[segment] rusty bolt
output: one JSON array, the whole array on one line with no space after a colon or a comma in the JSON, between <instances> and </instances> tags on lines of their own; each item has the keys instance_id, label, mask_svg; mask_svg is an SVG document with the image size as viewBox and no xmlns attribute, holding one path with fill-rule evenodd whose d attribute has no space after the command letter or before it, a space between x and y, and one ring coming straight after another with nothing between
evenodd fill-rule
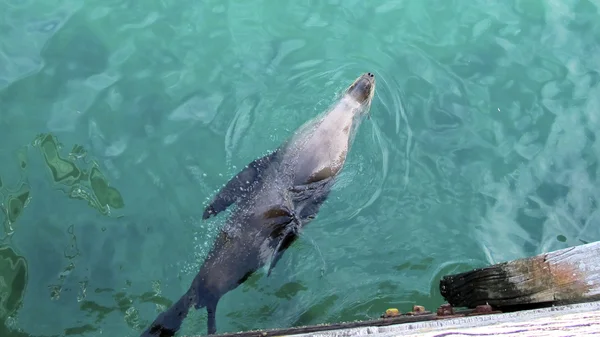
<instances>
[{"instance_id":1,"label":"rusty bolt","mask_svg":"<svg viewBox=\"0 0 600 337\"><path fill-rule=\"evenodd\" d=\"M413 313L417 314L425 312L425 307L423 306L418 305L414 305L413 308Z\"/></svg>"},{"instance_id":2,"label":"rusty bolt","mask_svg":"<svg viewBox=\"0 0 600 337\"><path fill-rule=\"evenodd\" d=\"M445 316L454 315L454 311L452 306L450 304L446 303L447 304L442 304L437 310L437 315L440 316Z\"/></svg>"},{"instance_id":3,"label":"rusty bolt","mask_svg":"<svg viewBox=\"0 0 600 337\"><path fill-rule=\"evenodd\" d=\"M501 311L495 310L493 310L492 306L488 304L484 304L486 305L479 305L472 311L474 312L469 313L468 316L479 315L494 314L501 313Z\"/></svg>"},{"instance_id":4,"label":"rusty bolt","mask_svg":"<svg viewBox=\"0 0 600 337\"><path fill-rule=\"evenodd\" d=\"M413 305L413 310L409 312L407 312L407 315L417 315L428 314L431 312L426 311L424 306L417 305Z\"/></svg>"},{"instance_id":5,"label":"rusty bolt","mask_svg":"<svg viewBox=\"0 0 600 337\"><path fill-rule=\"evenodd\" d=\"M477 313L490 313L493 311L492 307L488 304L484 304L486 305L480 305L476 306L475 310L473 310Z\"/></svg>"}]
</instances>

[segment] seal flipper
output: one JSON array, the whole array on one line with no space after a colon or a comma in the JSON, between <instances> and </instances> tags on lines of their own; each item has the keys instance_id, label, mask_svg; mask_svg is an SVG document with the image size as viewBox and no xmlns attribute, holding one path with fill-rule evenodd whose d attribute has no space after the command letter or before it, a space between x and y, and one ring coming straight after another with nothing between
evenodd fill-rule
<instances>
[{"instance_id":1,"label":"seal flipper","mask_svg":"<svg viewBox=\"0 0 600 337\"><path fill-rule=\"evenodd\" d=\"M286 236L282 240L276 249L274 253L267 273L267 277L269 276L283 255L283 254L291 245L293 243L298 239L299 235L295 232L286 233Z\"/></svg>"},{"instance_id":2,"label":"seal flipper","mask_svg":"<svg viewBox=\"0 0 600 337\"><path fill-rule=\"evenodd\" d=\"M266 213L267 218L273 218L275 222L271 225L275 227L272 233L271 232L272 240L277 240L277 245L274 249L269 268L267 272L267 276L270 276L272 270L290 245L298 239L301 226L301 223L294 213L285 208L280 209L274 209Z\"/></svg>"},{"instance_id":3,"label":"seal flipper","mask_svg":"<svg viewBox=\"0 0 600 337\"><path fill-rule=\"evenodd\" d=\"M192 305L197 309L205 307L208 314L207 331L209 335L216 333L216 310L218 302L220 298L207 292L205 288L192 286L188 290L180 299L165 311L159 314L153 322L139 337L173 337L180 329L183 321L187 316Z\"/></svg>"},{"instance_id":4,"label":"seal flipper","mask_svg":"<svg viewBox=\"0 0 600 337\"><path fill-rule=\"evenodd\" d=\"M258 187L262 180L262 173L270 164L278 153L278 150L277 150L251 162L235 176L229 180L227 184L222 188L212 201L205 209L203 215L203 219L206 219L223 211L235 202L245 197L247 193Z\"/></svg>"},{"instance_id":5,"label":"seal flipper","mask_svg":"<svg viewBox=\"0 0 600 337\"><path fill-rule=\"evenodd\" d=\"M182 322L188 314L191 303L191 298L187 292L185 295L181 297L178 301L165 311L159 314L157 318L153 322L150 327L141 334L141 337L159 336L160 337L170 337L175 335L175 334L181 327Z\"/></svg>"},{"instance_id":6,"label":"seal flipper","mask_svg":"<svg viewBox=\"0 0 600 337\"><path fill-rule=\"evenodd\" d=\"M206 308L207 310L207 333L208 335L212 335L216 334L217 329L216 324L216 310L218 302L218 300L213 303L207 304Z\"/></svg>"},{"instance_id":7,"label":"seal flipper","mask_svg":"<svg viewBox=\"0 0 600 337\"><path fill-rule=\"evenodd\" d=\"M217 327L216 322L216 315L217 305L220 299L220 295L213 293L209 291L202 285L204 283L198 278L198 274L193 282L193 284L189 291L192 295L194 301L194 305L195 309L206 308L207 314L207 335L212 335L216 334Z\"/></svg>"},{"instance_id":8,"label":"seal flipper","mask_svg":"<svg viewBox=\"0 0 600 337\"><path fill-rule=\"evenodd\" d=\"M281 211L287 212L286 216L290 219L282 229L278 232L273 232L274 236L279 235L283 235L274 251L268 271L266 276L270 276L271 272L283 255L283 253L301 236L300 229L315 218L321 206L328 197L334 180L333 178L329 177L306 185L294 187L291 191L294 195L294 199L299 200L309 201L298 213L299 217L294 213L284 210Z\"/></svg>"}]
</instances>

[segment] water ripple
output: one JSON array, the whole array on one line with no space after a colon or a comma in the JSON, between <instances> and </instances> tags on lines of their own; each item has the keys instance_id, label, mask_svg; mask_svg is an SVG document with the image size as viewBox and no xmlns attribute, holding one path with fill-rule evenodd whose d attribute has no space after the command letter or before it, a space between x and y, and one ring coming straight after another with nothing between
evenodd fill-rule
<instances>
[{"instance_id":1,"label":"water ripple","mask_svg":"<svg viewBox=\"0 0 600 337\"><path fill-rule=\"evenodd\" d=\"M598 179L600 83L599 43L600 5L590 1L387 1L374 4L364 1L277 1L254 0L159 2L53 0L49 2L3 0L0 9L0 133L6 136L0 151L9 155L39 132L55 131L66 144L84 144L128 200L126 216L103 223L72 202L59 202L32 173L27 177L34 195L20 219L33 226L21 226L15 236L15 248L27 261L30 274L22 308L10 320L10 327L35 334L43 331L134 336L169 302L185 291L208 250L223 218L199 222L202 206L240 167L280 145L299 126L324 111L361 72L375 72L378 83L370 118L361 125L335 190L316 219L289 250L268 279L260 272L219 303L219 332L378 317L387 307L409 307L416 302L433 308L443 301L435 287L440 276L492 263L599 239L597 220L600 195L593 187ZM182 334L205 331L205 312L194 312ZM71 239L64 232L72 223L78 248L67 250L73 261L61 258ZM0 166L4 197L16 178ZM69 314L57 322L31 314L56 312L57 308ZM27 172L34 172L35 163L29 163Z\"/></svg>"},{"instance_id":2,"label":"water ripple","mask_svg":"<svg viewBox=\"0 0 600 337\"><path fill-rule=\"evenodd\" d=\"M45 45L66 23L71 17L84 6L78 1L64 1L58 0L45 3L42 7L35 4L36 9L32 10L33 3L29 2L15 3L4 2L0 3L0 8L4 8L2 12L2 24L4 33L0 39L0 57L3 61L0 67L0 90L25 77L33 74L42 69L44 63L40 54Z\"/></svg>"}]
</instances>

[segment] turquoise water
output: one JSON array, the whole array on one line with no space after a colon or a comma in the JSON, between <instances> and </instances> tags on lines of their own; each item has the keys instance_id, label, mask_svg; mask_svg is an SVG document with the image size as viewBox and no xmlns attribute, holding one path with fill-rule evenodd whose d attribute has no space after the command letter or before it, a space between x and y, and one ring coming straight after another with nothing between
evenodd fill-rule
<instances>
[{"instance_id":1,"label":"turquoise water","mask_svg":"<svg viewBox=\"0 0 600 337\"><path fill-rule=\"evenodd\" d=\"M437 284L442 275L600 239L598 172L600 109L600 2L596 1L538 0L504 1L257 1L149 1L1 0L0 15L0 215L0 336L136 336L189 286L225 217L202 221L200 216L209 198L243 166L276 147L300 125L322 111L362 72L373 71L378 81L370 118L361 126L338 184L316 220L306 227L303 238L291 247L268 279L262 271L222 299L217 312L218 333L374 318L391 306L407 312L415 303L433 309L443 302ZM179 334L205 334L207 314L202 310L191 313Z\"/></svg>"}]
</instances>

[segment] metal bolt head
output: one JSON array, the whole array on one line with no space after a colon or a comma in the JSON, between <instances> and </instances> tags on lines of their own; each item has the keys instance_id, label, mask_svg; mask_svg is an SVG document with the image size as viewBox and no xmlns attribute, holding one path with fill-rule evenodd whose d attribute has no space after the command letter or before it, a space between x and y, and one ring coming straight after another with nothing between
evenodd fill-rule
<instances>
[{"instance_id":1,"label":"metal bolt head","mask_svg":"<svg viewBox=\"0 0 600 337\"><path fill-rule=\"evenodd\" d=\"M439 316L443 316L454 315L454 311L452 306L450 304L446 303L447 304L442 304L437 310L437 315Z\"/></svg>"},{"instance_id":2,"label":"metal bolt head","mask_svg":"<svg viewBox=\"0 0 600 337\"><path fill-rule=\"evenodd\" d=\"M484 304L486 305L480 305L476 306L475 310L473 310L477 313L489 313L493 311L492 307L488 304Z\"/></svg>"},{"instance_id":3,"label":"metal bolt head","mask_svg":"<svg viewBox=\"0 0 600 337\"><path fill-rule=\"evenodd\" d=\"M413 312L416 313L423 313L425 311L425 307L423 306L418 305L414 305L413 308Z\"/></svg>"}]
</instances>

